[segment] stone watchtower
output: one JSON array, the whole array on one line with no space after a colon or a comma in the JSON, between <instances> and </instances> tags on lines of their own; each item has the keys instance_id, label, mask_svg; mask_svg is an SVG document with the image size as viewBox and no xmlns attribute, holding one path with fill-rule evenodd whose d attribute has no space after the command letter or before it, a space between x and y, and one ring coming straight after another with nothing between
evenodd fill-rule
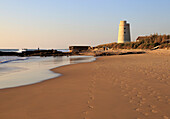
<instances>
[{"instance_id":1,"label":"stone watchtower","mask_svg":"<svg viewBox=\"0 0 170 119\"><path fill-rule=\"evenodd\" d=\"M125 21L120 21L119 28L118 41L118 43L122 43L131 42L130 31L130 24Z\"/></svg>"}]
</instances>

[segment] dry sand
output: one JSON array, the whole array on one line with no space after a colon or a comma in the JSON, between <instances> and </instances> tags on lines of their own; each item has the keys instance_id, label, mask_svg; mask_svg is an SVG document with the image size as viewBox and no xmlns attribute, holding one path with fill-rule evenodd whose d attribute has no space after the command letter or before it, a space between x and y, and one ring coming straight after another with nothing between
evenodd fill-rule
<instances>
[{"instance_id":1,"label":"dry sand","mask_svg":"<svg viewBox=\"0 0 170 119\"><path fill-rule=\"evenodd\" d=\"M100 57L95 62L71 65L53 69L53 71L63 74L63 76L32 85L15 88L0 90L0 119L170 119L170 50L156 50L145 54L117 56Z\"/></svg>"}]
</instances>

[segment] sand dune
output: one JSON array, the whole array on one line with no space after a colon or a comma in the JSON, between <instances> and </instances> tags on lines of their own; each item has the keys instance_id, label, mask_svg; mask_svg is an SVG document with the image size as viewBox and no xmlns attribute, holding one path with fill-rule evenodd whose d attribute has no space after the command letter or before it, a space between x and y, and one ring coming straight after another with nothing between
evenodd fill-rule
<instances>
[{"instance_id":1,"label":"sand dune","mask_svg":"<svg viewBox=\"0 0 170 119\"><path fill-rule=\"evenodd\" d=\"M9 89L0 90L0 119L169 119L170 117L170 54L170 50L157 50L151 52L149 51L145 54L117 56L100 57L95 62L71 65L53 69L53 71L63 74L63 76L32 85Z\"/></svg>"}]
</instances>

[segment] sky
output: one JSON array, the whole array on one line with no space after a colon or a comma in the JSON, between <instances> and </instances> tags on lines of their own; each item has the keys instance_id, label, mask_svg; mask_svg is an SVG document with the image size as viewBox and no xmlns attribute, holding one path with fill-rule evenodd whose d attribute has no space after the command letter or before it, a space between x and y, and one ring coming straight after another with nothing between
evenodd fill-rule
<instances>
[{"instance_id":1,"label":"sky","mask_svg":"<svg viewBox=\"0 0 170 119\"><path fill-rule=\"evenodd\" d=\"M125 20L130 23L131 27L131 40L134 41L138 36L143 35L149 35L154 33L163 34L170 34L170 10L169 6L170 4L170 0L0 0L0 49L5 48L46 48L63 49L67 49L70 45L79 44L95 46L101 44L108 43L117 42L119 25L120 21Z\"/></svg>"}]
</instances>

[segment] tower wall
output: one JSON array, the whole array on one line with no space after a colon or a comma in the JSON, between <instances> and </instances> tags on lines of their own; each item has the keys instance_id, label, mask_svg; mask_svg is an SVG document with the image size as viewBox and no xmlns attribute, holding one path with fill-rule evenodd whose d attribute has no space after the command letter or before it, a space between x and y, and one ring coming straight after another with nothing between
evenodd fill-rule
<instances>
[{"instance_id":1,"label":"tower wall","mask_svg":"<svg viewBox=\"0 0 170 119\"><path fill-rule=\"evenodd\" d=\"M120 21L119 28L118 41L118 43L122 43L131 42L130 33L130 24L125 21Z\"/></svg>"}]
</instances>

